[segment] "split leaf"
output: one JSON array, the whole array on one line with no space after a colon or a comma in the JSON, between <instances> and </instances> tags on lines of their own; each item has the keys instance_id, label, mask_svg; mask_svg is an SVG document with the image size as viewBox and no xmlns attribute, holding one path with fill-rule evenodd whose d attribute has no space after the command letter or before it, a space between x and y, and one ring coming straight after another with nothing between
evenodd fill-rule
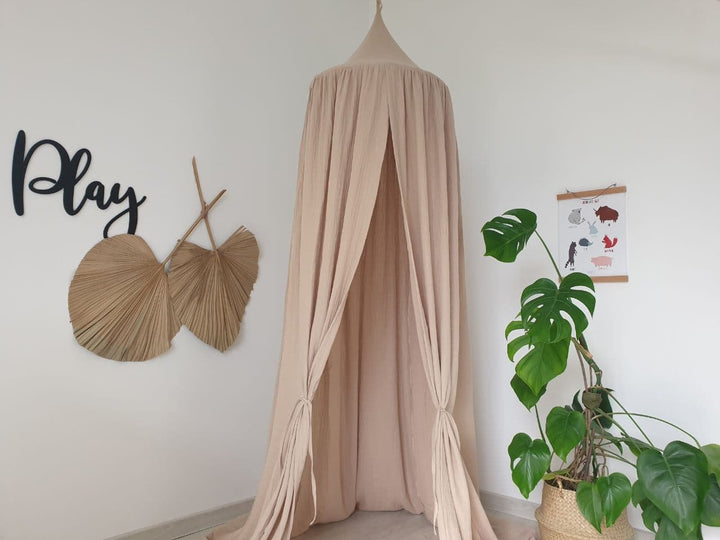
<instances>
[{"instance_id":1,"label":"split leaf","mask_svg":"<svg viewBox=\"0 0 720 540\"><path fill-rule=\"evenodd\" d=\"M483 226L482 231L486 247L485 256L490 256L502 262L514 262L520 252L524 249L537 226L537 215L531 211L524 209L507 210L502 216L497 216Z\"/></svg>"}]
</instances>

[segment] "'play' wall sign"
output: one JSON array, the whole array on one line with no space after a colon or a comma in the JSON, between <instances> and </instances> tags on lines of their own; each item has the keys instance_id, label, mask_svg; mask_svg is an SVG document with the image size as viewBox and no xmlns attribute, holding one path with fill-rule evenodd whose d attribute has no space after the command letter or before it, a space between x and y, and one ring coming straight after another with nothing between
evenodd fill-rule
<instances>
[{"instance_id":1,"label":"'play' wall sign","mask_svg":"<svg viewBox=\"0 0 720 540\"><path fill-rule=\"evenodd\" d=\"M127 215L127 233L134 234L137 227L139 206L145 201L147 197L138 198L133 188L129 187L121 193L120 183L114 183L108 191L103 183L95 179L87 185L81 198L76 202L76 186L86 174L90 166L92 158L91 153L88 149L82 148L71 157L66 149L59 143L50 139L44 139L37 142L26 151L26 136L23 130L18 132L15 144L12 167L12 188L14 209L18 216L24 215L24 196L27 170L34 153L43 146L51 146L57 153L61 165L56 178L44 176L35 177L26 184L30 192L42 195L48 195L61 192L64 210L71 216L76 215L88 201L94 201L99 209L106 210L115 205L125 205L124 209L115 215L106 225L102 235L107 238L113 224Z\"/></svg>"}]
</instances>

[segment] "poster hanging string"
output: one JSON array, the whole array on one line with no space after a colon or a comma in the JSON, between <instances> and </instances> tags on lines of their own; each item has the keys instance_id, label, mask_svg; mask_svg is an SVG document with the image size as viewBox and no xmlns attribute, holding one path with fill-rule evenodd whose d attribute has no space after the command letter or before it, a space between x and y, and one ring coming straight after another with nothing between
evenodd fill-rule
<instances>
[{"instance_id":1,"label":"poster hanging string","mask_svg":"<svg viewBox=\"0 0 720 540\"><path fill-rule=\"evenodd\" d=\"M608 192L611 188L617 187L617 183L612 183L604 189L597 194L590 197L580 197L574 192L566 188L566 193L571 195L575 198L580 200L587 201L595 199L603 195Z\"/></svg>"}]
</instances>

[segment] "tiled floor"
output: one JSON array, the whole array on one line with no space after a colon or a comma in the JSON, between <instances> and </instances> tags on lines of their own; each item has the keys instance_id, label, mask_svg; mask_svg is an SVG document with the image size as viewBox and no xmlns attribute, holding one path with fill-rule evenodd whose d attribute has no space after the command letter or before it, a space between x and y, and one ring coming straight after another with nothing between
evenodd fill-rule
<instances>
[{"instance_id":1,"label":"tiled floor","mask_svg":"<svg viewBox=\"0 0 720 540\"><path fill-rule=\"evenodd\" d=\"M414 515L404 511L397 512L356 512L350 518L341 522L314 526L306 533L298 538L298 540L401 540L427 540L436 539L432 526L423 515ZM524 526L534 529L536 524L530 521L508 516L501 516L520 526ZM203 540L209 530L182 537L182 540Z\"/></svg>"}]
</instances>

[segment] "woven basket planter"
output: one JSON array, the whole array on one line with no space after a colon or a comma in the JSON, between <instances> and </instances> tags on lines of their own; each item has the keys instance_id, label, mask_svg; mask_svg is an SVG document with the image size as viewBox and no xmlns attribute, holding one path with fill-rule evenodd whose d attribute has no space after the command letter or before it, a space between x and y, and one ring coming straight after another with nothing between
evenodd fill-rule
<instances>
[{"instance_id":1,"label":"woven basket planter","mask_svg":"<svg viewBox=\"0 0 720 540\"><path fill-rule=\"evenodd\" d=\"M628 521L625 509L610 529L603 526L601 534L586 520L579 510L575 497L575 492L571 490L563 490L544 482L541 505L535 512L542 540L600 539L629 540L633 539L633 530Z\"/></svg>"}]
</instances>

